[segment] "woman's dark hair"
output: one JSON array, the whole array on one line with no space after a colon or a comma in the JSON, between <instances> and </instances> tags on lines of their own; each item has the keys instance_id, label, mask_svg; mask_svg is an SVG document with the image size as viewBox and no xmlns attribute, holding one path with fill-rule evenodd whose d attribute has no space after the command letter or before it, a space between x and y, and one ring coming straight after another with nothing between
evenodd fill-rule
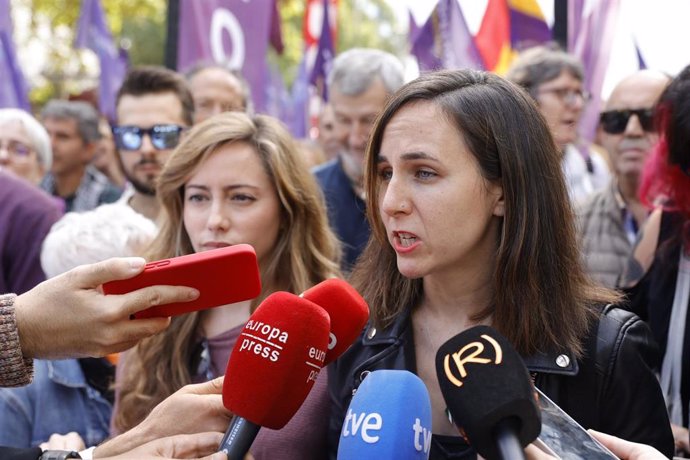
<instances>
[{"instance_id":1,"label":"woman's dark hair","mask_svg":"<svg viewBox=\"0 0 690 460\"><path fill-rule=\"evenodd\" d=\"M379 212L379 193L380 178L377 174L377 162L383 135L389 122L401 108L415 102L427 101L436 105L456 129L475 158L486 181L501 184L505 203L505 210L497 248L491 303L476 319L492 316L492 324L510 340L519 352L527 354L537 351L570 349L579 354L592 315L594 302L611 302L617 298L613 292L593 285L584 273L576 240L573 214L560 164L559 154L546 123L535 104L524 91L506 80L491 73L469 70L430 72L405 85L393 95L376 122L367 148L365 182L368 199L368 216L372 229L372 236L352 275L352 281L370 304L373 322L380 327L388 326L398 314L419 304L423 293L422 279L407 279L397 270L395 253L388 242Z\"/></svg>"}]
</instances>

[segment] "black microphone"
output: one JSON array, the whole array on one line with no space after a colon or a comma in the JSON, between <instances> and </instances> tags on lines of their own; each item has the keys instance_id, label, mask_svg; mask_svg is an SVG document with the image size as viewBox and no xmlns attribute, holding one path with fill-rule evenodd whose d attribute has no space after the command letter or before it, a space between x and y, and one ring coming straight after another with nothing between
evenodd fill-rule
<instances>
[{"instance_id":1,"label":"black microphone","mask_svg":"<svg viewBox=\"0 0 690 460\"><path fill-rule=\"evenodd\" d=\"M525 459L523 448L536 439L541 430L541 416L536 401L534 387L523 361L507 339L488 326L476 326L456 335L441 346L436 355L436 368L439 385L454 423L463 430L468 440L478 453L488 459Z\"/></svg>"}]
</instances>

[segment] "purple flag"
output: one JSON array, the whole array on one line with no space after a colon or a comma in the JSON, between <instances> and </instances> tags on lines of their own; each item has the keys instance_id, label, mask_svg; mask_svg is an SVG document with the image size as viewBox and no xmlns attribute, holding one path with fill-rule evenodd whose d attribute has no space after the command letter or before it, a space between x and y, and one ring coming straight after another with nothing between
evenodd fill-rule
<instances>
[{"instance_id":1,"label":"purple flag","mask_svg":"<svg viewBox=\"0 0 690 460\"><path fill-rule=\"evenodd\" d=\"M13 39L13 30L10 12L10 7L9 0L0 0L0 108L20 108L30 112L30 106L28 98L28 88L16 57Z\"/></svg>"},{"instance_id":2,"label":"purple flag","mask_svg":"<svg viewBox=\"0 0 690 460\"><path fill-rule=\"evenodd\" d=\"M99 110L111 120L115 120L115 98L127 71L127 61L119 48L114 43L112 35L106 21L105 15L100 0L82 0L81 11L76 33L75 48L88 48L94 51L99 58L100 66L99 91Z\"/></svg>"},{"instance_id":3,"label":"purple flag","mask_svg":"<svg viewBox=\"0 0 690 460\"><path fill-rule=\"evenodd\" d=\"M12 32L13 26L11 17L10 0L0 0L0 31L8 32Z\"/></svg>"},{"instance_id":4,"label":"purple flag","mask_svg":"<svg viewBox=\"0 0 690 460\"><path fill-rule=\"evenodd\" d=\"M532 7L534 7L535 0L523 1L525 0L514 0L509 2L509 11L511 34L511 47L515 50L523 50L536 45L548 42L553 38L552 33L543 17L536 16L532 14Z\"/></svg>"},{"instance_id":5,"label":"purple flag","mask_svg":"<svg viewBox=\"0 0 690 460\"><path fill-rule=\"evenodd\" d=\"M635 42L635 46L636 54L638 62L638 67L641 71L648 68L645 61L638 44L636 40Z\"/></svg>"},{"instance_id":6,"label":"purple flag","mask_svg":"<svg viewBox=\"0 0 690 460\"><path fill-rule=\"evenodd\" d=\"M619 0L569 0L568 5L568 51L576 56L582 61L585 71L585 85L592 95L592 99L586 107L580 122L580 132L584 139L592 141L595 135L601 103L601 92L608 64L615 31L615 24L619 7Z\"/></svg>"},{"instance_id":7,"label":"purple flag","mask_svg":"<svg viewBox=\"0 0 690 460\"><path fill-rule=\"evenodd\" d=\"M326 83L326 77L330 70L335 53L331 31L329 15L329 0L323 0L323 15L322 26L313 67L308 81L313 85L319 87L321 84L321 96L323 100L328 101L328 89Z\"/></svg>"},{"instance_id":8,"label":"purple flag","mask_svg":"<svg viewBox=\"0 0 690 460\"><path fill-rule=\"evenodd\" d=\"M439 45L437 47L437 36L435 24L438 16L436 7L430 17L422 27L418 27L412 15L410 13L410 32L411 54L415 56L419 64L420 71L429 71L443 68L443 63L441 59L442 52Z\"/></svg>"},{"instance_id":9,"label":"purple flag","mask_svg":"<svg viewBox=\"0 0 690 460\"><path fill-rule=\"evenodd\" d=\"M443 46L443 63L445 68L450 69L466 68L483 69L484 65L474 41L474 39L468 28L459 4L456 0L441 0L437 6L438 10L439 23Z\"/></svg>"},{"instance_id":10,"label":"purple flag","mask_svg":"<svg viewBox=\"0 0 690 460\"><path fill-rule=\"evenodd\" d=\"M266 85L268 78L268 67L266 62L272 14L274 5L272 1L216 0L180 0L179 32L177 64L179 70L185 70L201 61L211 61L225 64L234 69L239 69L250 84L255 107L260 113L266 109Z\"/></svg>"},{"instance_id":11,"label":"purple flag","mask_svg":"<svg viewBox=\"0 0 690 460\"><path fill-rule=\"evenodd\" d=\"M266 114L282 120L287 120L290 107L290 96L285 86L283 78L277 65L269 65L268 71L269 83L267 86L266 99L266 108L264 112Z\"/></svg>"},{"instance_id":12,"label":"purple flag","mask_svg":"<svg viewBox=\"0 0 690 460\"><path fill-rule=\"evenodd\" d=\"M292 85L290 110L285 120L292 134L296 138L303 138L307 137L308 131L309 105L310 99L310 91L309 76L307 70L307 58L305 54L299 66L297 75Z\"/></svg>"}]
</instances>

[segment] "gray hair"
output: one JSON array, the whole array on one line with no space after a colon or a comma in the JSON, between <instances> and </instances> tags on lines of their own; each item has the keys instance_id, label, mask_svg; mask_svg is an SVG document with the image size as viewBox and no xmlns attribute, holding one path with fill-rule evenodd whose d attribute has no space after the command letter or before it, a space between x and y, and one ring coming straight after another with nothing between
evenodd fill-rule
<instances>
[{"instance_id":1,"label":"gray hair","mask_svg":"<svg viewBox=\"0 0 690 460\"><path fill-rule=\"evenodd\" d=\"M523 51L513 63L506 74L506 78L525 89L534 97L539 86L558 77L565 70L580 81L584 81L584 68L579 59L575 56L559 49L554 49L547 46L537 46Z\"/></svg>"},{"instance_id":2,"label":"gray hair","mask_svg":"<svg viewBox=\"0 0 690 460\"><path fill-rule=\"evenodd\" d=\"M381 80L388 93L392 94L404 84L404 67L398 58L391 54L381 50L365 48L352 48L338 55L333 62L332 68L329 73L327 81L330 88L335 88L344 95L355 96L365 92L377 78Z\"/></svg>"},{"instance_id":3,"label":"gray hair","mask_svg":"<svg viewBox=\"0 0 690 460\"><path fill-rule=\"evenodd\" d=\"M99 116L94 107L87 103L82 101L70 101L54 99L48 102L41 114L43 119L49 118L64 119L74 119L77 123L78 132L83 142L87 144L101 140L101 135L98 128L99 122Z\"/></svg>"},{"instance_id":4,"label":"gray hair","mask_svg":"<svg viewBox=\"0 0 690 460\"><path fill-rule=\"evenodd\" d=\"M0 110L0 125L11 122L16 121L22 125L28 137L32 144L31 147L36 151L39 162L46 171L50 170L52 163L52 150L49 136L47 132L40 122L34 118L31 114L23 110L14 108L5 108Z\"/></svg>"},{"instance_id":5,"label":"gray hair","mask_svg":"<svg viewBox=\"0 0 690 460\"><path fill-rule=\"evenodd\" d=\"M66 214L52 226L43 243L40 258L43 270L47 277L51 278L67 271L79 265L95 263L113 257L136 256L141 255L157 234L157 227L153 222L124 204L106 204L89 211L80 213L72 212Z\"/></svg>"}]
</instances>

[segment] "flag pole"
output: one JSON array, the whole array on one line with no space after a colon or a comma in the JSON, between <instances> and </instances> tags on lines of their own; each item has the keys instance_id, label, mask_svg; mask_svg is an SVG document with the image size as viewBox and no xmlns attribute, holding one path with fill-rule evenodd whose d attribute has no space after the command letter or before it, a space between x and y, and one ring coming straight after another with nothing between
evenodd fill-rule
<instances>
[{"instance_id":1,"label":"flag pole","mask_svg":"<svg viewBox=\"0 0 690 460\"><path fill-rule=\"evenodd\" d=\"M564 50L568 50L568 8L567 1L558 0L554 0L554 15L553 38L556 43Z\"/></svg>"},{"instance_id":2,"label":"flag pole","mask_svg":"<svg viewBox=\"0 0 690 460\"><path fill-rule=\"evenodd\" d=\"M167 27L164 63L166 67L172 70L177 70L177 53L179 29L179 0L168 0L167 19Z\"/></svg>"}]
</instances>

